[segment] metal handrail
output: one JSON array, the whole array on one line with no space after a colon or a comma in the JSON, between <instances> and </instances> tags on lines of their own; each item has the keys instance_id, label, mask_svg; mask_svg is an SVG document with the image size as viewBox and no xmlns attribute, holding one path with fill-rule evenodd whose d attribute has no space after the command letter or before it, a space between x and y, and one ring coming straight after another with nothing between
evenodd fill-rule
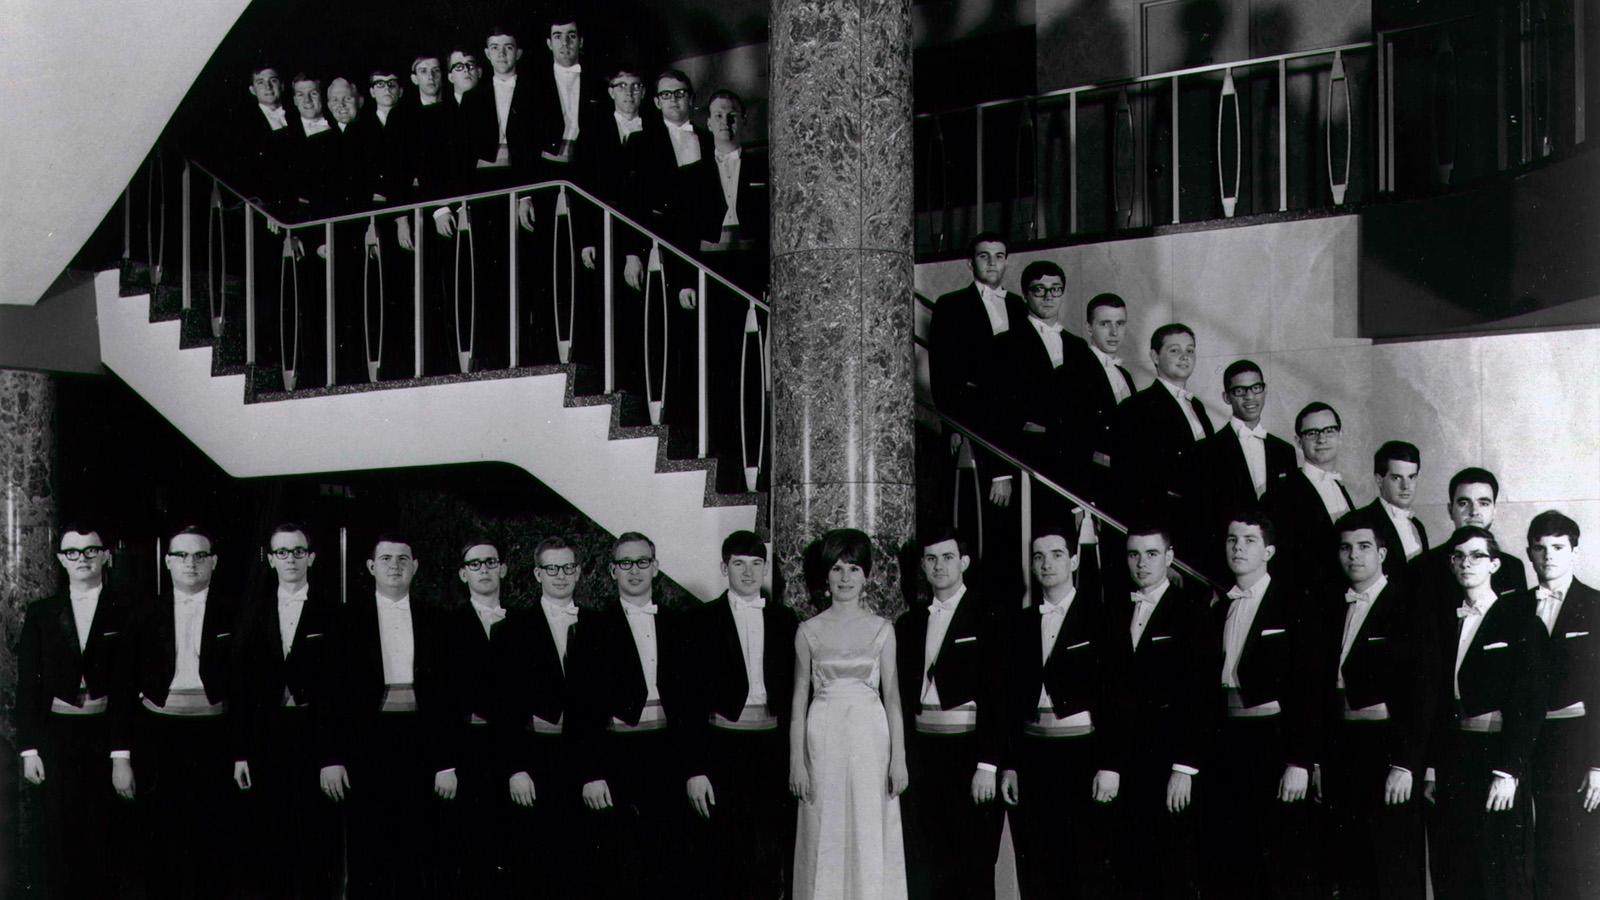
<instances>
[{"instance_id":1,"label":"metal handrail","mask_svg":"<svg viewBox=\"0 0 1600 900\"><path fill-rule=\"evenodd\" d=\"M272 225L291 230L297 230L388 216L394 216L483 199L505 197L564 188L582 197L671 252L687 263L705 272L709 277L741 298L770 314L770 306L725 278L670 242L656 235L653 231L571 181L559 180L532 183L488 191L456 195L418 202L391 205L359 212L299 221L290 221L269 212L261 202L236 189L198 162L190 160L192 164L254 209Z\"/></svg>"},{"instance_id":2,"label":"metal handrail","mask_svg":"<svg viewBox=\"0 0 1600 900\"><path fill-rule=\"evenodd\" d=\"M1017 469L1027 477L1054 492L1104 524L1124 534L1128 533L1129 527L1114 516L1100 509L1092 502L1060 485L1011 453L1002 449L950 415L921 400L917 405L935 416L950 429L1007 464ZM1189 577L1193 578L1215 590L1224 590L1211 579L1175 556L1173 566Z\"/></svg>"}]
</instances>

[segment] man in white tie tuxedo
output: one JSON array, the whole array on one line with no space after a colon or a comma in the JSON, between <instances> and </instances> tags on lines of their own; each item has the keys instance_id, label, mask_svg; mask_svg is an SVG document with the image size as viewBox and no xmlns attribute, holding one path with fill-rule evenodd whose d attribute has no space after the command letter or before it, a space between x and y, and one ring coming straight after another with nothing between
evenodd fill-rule
<instances>
[{"instance_id":1,"label":"man in white tie tuxedo","mask_svg":"<svg viewBox=\"0 0 1600 900\"><path fill-rule=\"evenodd\" d=\"M1373 525L1384 532L1385 545L1391 549L1384 563L1385 574L1391 578L1404 574L1409 564L1429 548L1425 527L1412 511L1420 468L1420 450L1413 444L1403 441L1391 440L1383 443L1374 454L1373 469L1378 497L1362 511L1372 514Z\"/></svg>"},{"instance_id":2,"label":"man in white tie tuxedo","mask_svg":"<svg viewBox=\"0 0 1600 900\"><path fill-rule=\"evenodd\" d=\"M1196 518L1198 496L1192 483L1194 447L1214 432L1206 407L1186 387L1195 365L1196 339L1192 328L1177 322L1157 328L1150 338L1150 359L1157 373L1156 381L1118 406L1112 465L1118 486L1119 508L1126 519L1159 523L1174 536L1178 555L1192 557L1201 538L1191 525Z\"/></svg>"},{"instance_id":3,"label":"man in white tie tuxedo","mask_svg":"<svg viewBox=\"0 0 1600 900\"><path fill-rule=\"evenodd\" d=\"M1295 437L1305 461L1298 468L1269 485L1261 504L1279 529L1279 550L1270 569L1299 573L1311 585L1333 584L1342 578L1333 524L1355 507L1337 469L1343 427L1338 412L1329 405L1316 400L1302 408L1295 419Z\"/></svg>"},{"instance_id":4,"label":"man in white tie tuxedo","mask_svg":"<svg viewBox=\"0 0 1600 900\"><path fill-rule=\"evenodd\" d=\"M1230 580L1230 567L1223 552L1229 515L1259 509L1265 492L1296 469L1294 446L1267 431L1262 419L1268 399L1267 385L1260 366L1248 359L1230 363L1223 374L1222 398L1232 413L1227 425L1195 447L1195 471L1191 479L1196 488L1204 552L1196 555L1196 562L1205 567L1209 576L1225 584Z\"/></svg>"},{"instance_id":5,"label":"man in white tie tuxedo","mask_svg":"<svg viewBox=\"0 0 1600 900\"><path fill-rule=\"evenodd\" d=\"M1064 438L1071 443L1066 451L1073 481L1069 486L1102 505L1112 502L1111 455L1113 450L1115 415L1118 405L1135 394L1135 384L1119 353L1126 331L1128 316L1126 301L1115 293L1101 293L1090 299L1086 308L1087 341L1066 341L1064 368L1069 389Z\"/></svg>"},{"instance_id":6,"label":"man in white tie tuxedo","mask_svg":"<svg viewBox=\"0 0 1600 900\"><path fill-rule=\"evenodd\" d=\"M1052 260L1037 260L1024 267L1021 282L1028 314L1024 325L999 336L996 358L1000 367L993 394L985 402L1004 409L1004 430L997 435L1002 444L1045 476L1070 488L1073 482L1072 449L1080 438L1071 432L1069 413L1075 401L1075 386L1068 380L1073 371L1065 362L1083 353L1083 340L1065 330L1058 317L1066 289L1064 271ZM1042 521L1065 520L1068 509L1053 492L1041 489L1034 493L1036 517Z\"/></svg>"},{"instance_id":7,"label":"man in white tie tuxedo","mask_svg":"<svg viewBox=\"0 0 1600 900\"><path fill-rule=\"evenodd\" d=\"M1450 516L1454 527L1475 526L1492 531L1497 506L1499 483L1493 472L1477 467L1467 467L1453 475L1448 486ZM1424 552L1411 563L1408 575L1414 583L1413 592L1420 602L1454 608L1455 581L1450 568L1448 548L1438 547ZM1491 577L1491 585L1497 597L1527 590L1526 567L1522 559L1497 548L1496 555L1499 565Z\"/></svg>"}]
</instances>

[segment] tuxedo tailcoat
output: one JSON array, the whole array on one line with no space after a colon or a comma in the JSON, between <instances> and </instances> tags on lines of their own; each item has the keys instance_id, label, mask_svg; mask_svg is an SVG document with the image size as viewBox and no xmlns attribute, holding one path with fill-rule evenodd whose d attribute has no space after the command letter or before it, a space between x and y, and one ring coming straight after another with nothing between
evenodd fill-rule
<instances>
[{"instance_id":1,"label":"tuxedo tailcoat","mask_svg":"<svg viewBox=\"0 0 1600 900\"><path fill-rule=\"evenodd\" d=\"M1334 531L1335 518L1329 514L1320 494L1302 469L1291 468L1288 472L1270 480L1267 490L1261 499L1262 505L1277 530L1277 551L1269 569L1275 574L1281 571L1299 573L1315 585L1335 584L1343 578L1337 555L1337 536ZM1342 482L1335 482L1350 512L1357 509Z\"/></svg>"},{"instance_id":2,"label":"tuxedo tailcoat","mask_svg":"<svg viewBox=\"0 0 1600 900\"><path fill-rule=\"evenodd\" d=\"M1406 575L1412 582L1412 591L1420 601L1435 609L1442 615L1453 611L1459 604L1460 591L1452 571L1449 558L1453 548L1441 545L1425 551L1408 565ZM1528 591L1526 567L1520 558L1499 549L1494 555L1501 565L1491 576L1491 586L1498 598ZM1390 559L1397 552L1391 544Z\"/></svg>"},{"instance_id":3,"label":"tuxedo tailcoat","mask_svg":"<svg viewBox=\"0 0 1600 900\"><path fill-rule=\"evenodd\" d=\"M541 75L550 77L535 66L517 73L517 82L512 92L504 133L510 164L504 168L483 168L478 163L493 163L498 155L501 133L494 87L495 75L486 72L479 84L464 94L461 101L463 157L474 182L481 186L506 186L535 180L542 167L540 153L546 131L562 121L558 115L553 123L541 121L536 106L537 83Z\"/></svg>"},{"instance_id":4,"label":"tuxedo tailcoat","mask_svg":"<svg viewBox=\"0 0 1600 900\"><path fill-rule=\"evenodd\" d=\"M1231 580L1224 556L1228 517L1234 514L1259 508L1263 505L1256 493L1239 435L1230 421L1195 447L1194 462L1195 470L1190 479L1198 493L1203 549L1192 557L1206 567L1212 578L1224 583ZM1264 493L1297 472L1296 454L1293 445L1269 433L1264 440ZM1294 574L1302 576L1311 574L1302 570Z\"/></svg>"},{"instance_id":5,"label":"tuxedo tailcoat","mask_svg":"<svg viewBox=\"0 0 1600 900\"><path fill-rule=\"evenodd\" d=\"M667 125L657 121L629 139L629 144L639 141L638 154L640 201L647 218L643 223L657 234L670 241L686 252L696 251L700 238L697 211L701 209L708 195L720 198L720 188L713 153L713 141L709 133L697 126L692 130L700 150L700 159L686 165L679 165Z\"/></svg>"},{"instance_id":6,"label":"tuxedo tailcoat","mask_svg":"<svg viewBox=\"0 0 1600 900\"><path fill-rule=\"evenodd\" d=\"M1538 897L1571 900L1592 895L1600 886L1600 826L1593 813L1583 810L1584 793L1578 790L1600 765L1600 593L1574 577L1562 601L1547 643L1549 678L1545 710L1571 710L1580 703L1583 715L1551 718L1548 712L1534 750L1532 782L1537 813L1536 820L1534 869Z\"/></svg>"},{"instance_id":7,"label":"tuxedo tailcoat","mask_svg":"<svg viewBox=\"0 0 1600 900\"><path fill-rule=\"evenodd\" d=\"M1063 330L1060 334L1063 345L1063 366L1054 366L1043 338L1029 317L1021 327L1012 329L997 338L996 358L1001 366L988 402L1005 407L1003 427L993 438L1045 474L1070 488L1075 487L1073 470L1069 461L1075 456L1074 449L1081 437L1069 428L1075 387L1069 379L1073 373L1064 363L1085 344L1081 339Z\"/></svg>"},{"instance_id":8,"label":"tuxedo tailcoat","mask_svg":"<svg viewBox=\"0 0 1600 900\"><path fill-rule=\"evenodd\" d=\"M1131 397L1118 408L1113 466L1124 514L1140 521L1152 519L1169 527L1182 526L1175 546L1180 557L1194 557L1186 545L1200 539L1191 526L1200 498L1191 477L1197 443L1177 398L1159 380ZM1188 400L1206 438L1214 433L1209 415L1197 397Z\"/></svg>"},{"instance_id":9,"label":"tuxedo tailcoat","mask_svg":"<svg viewBox=\"0 0 1600 900\"><path fill-rule=\"evenodd\" d=\"M1102 506L1112 501L1111 469L1116 415L1119 404L1106 370L1087 341L1065 341L1063 369L1070 391L1064 430L1076 487ZM1131 374L1118 363L1114 377L1120 380L1130 398L1137 390Z\"/></svg>"},{"instance_id":10,"label":"tuxedo tailcoat","mask_svg":"<svg viewBox=\"0 0 1600 900\"><path fill-rule=\"evenodd\" d=\"M590 157L591 139L598 137L605 126L610 125L612 104L603 80L585 73L579 74L576 118L579 129L578 135L570 147L568 162L548 160L544 155L559 156L562 150L565 121L560 96L552 66L544 63L529 65L519 76L519 90L522 77L527 79L532 90L531 109L539 124L539 141L540 167L545 178L571 180L587 188L594 169L594 162Z\"/></svg>"},{"instance_id":11,"label":"tuxedo tailcoat","mask_svg":"<svg viewBox=\"0 0 1600 900\"><path fill-rule=\"evenodd\" d=\"M1389 517L1380 499L1375 499L1359 511L1383 538L1383 545L1389 549L1383 565L1384 574L1391 579L1398 577L1408 577L1409 562L1406 557L1399 534L1393 521ZM1426 530L1420 518L1413 518L1422 550L1416 559L1421 560L1429 548Z\"/></svg>"}]
</instances>

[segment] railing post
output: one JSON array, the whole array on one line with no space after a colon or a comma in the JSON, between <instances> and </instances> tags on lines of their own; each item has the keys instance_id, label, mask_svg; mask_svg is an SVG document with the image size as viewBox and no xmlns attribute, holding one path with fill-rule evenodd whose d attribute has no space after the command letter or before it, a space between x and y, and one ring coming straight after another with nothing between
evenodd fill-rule
<instances>
[{"instance_id":1,"label":"railing post","mask_svg":"<svg viewBox=\"0 0 1600 900\"><path fill-rule=\"evenodd\" d=\"M189 310L192 304L192 256L191 167L187 159L184 162L181 177L181 200L182 204L181 217L182 256L181 289L182 309Z\"/></svg>"},{"instance_id":2,"label":"railing post","mask_svg":"<svg viewBox=\"0 0 1600 900\"><path fill-rule=\"evenodd\" d=\"M421 378L424 373L424 270L423 249L425 245L424 222L421 207L412 211L412 223L414 302L413 326L414 344L414 377Z\"/></svg>"},{"instance_id":3,"label":"railing post","mask_svg":"<svg viewBox=\"0 0 1600 900\"><path fill-rule=\"evenodd\" d=\"M1069 95L1068 164L1068 235L1076 234L1078 228L1078 94L1075 90Z\"/></svg>"},{"instance_id":4,"label":"railing post","mask_svg":"<svg viewBox=\"0 0 1600 900\"><path fill-rule=\"evenodd\" d=\"M1288 197L1287 133L1286 91L1287 69L1286 60L1280 59L1278 63L1277 105L1278 119L1277 151L1278 157L1279 211L1287 211Z\"/></svg>"},{"instance_id":5,"label":"railing post","mask_svg":"<svg viewBox=\"0 0 1600 900\"><path fill-rule=\"evenodd\" d=\"M325 271L324 285L325 291L325 358L326 386L333 387L336 382L335 360L336 356L335 254L335 223L329 222L324 225Z\"/></svg>"},{"instance_id":6,"label":"railing post","mask_svg":"<svg viewBox=\"0 0 1600 900\"><path fill-rule=\"evenodd\" d=\"M1242 168L1242 154L1241 117L1237 92L1230 69L1224 69L1224 80L1219 101L1216 139L1218 179L1219 192L1225 217L1230 218L1234 216L1240 188L1240 180ZM1226 182L1222 154L1222 143L1224 111L1230 97L1233 101L1235 141L1235 165L1233 193L1229 194Z\"/></svg>"},{"instance_id":7,"label":"railing post","mask_svg":"<svg viewBox=\"0 0 1600 900\"><path fill-rule=\"evenodd\" d=\"M1509 141L1506 112L1505 55L1505 12L1503 7L1495 6L1495 40L1496 118L1497 146L1497 171L1503 171L1508 167L1509 151Z\"/></svg>"},{"instance_id":8,"label":"railing post","mask_svg":"<svg viewBox=\"0 0 1600 900\"><path fill-rule=\"evenodd\" d=\"M1171 129L1172 133L1171 140L1172 224L1180 224L1180 193L1179 170L1180 166L1179 139L1179 79L1175 75L1171 80Z\"/></svg>"},{"instance_id":9,"label":"railing post","mask_svg":"<svg viewBox=\"0 0 1600 900\"><path fill-rule=\"evenodd\" d=\"M706 458L708 448L708 399L707 292L706 268L697 265L697 292L696 315L697 345L697 393L698 405L697 428L697 458Z\"/></svg>"},{"instance_id":10,"label":"railing post","mask_svg":"<svg viewBox=\"0 0 1600 900\"><path fill-rule=\"evenodd\" d=\"M519 341L518 324L519 320L518 285L518 230L519 226L517 213L518 201L517 195L515 190L508 195L508 292L509 368L516 368L519 363Z\"/></svg>"},{"instance_id":11,"label":"railing post","mask_svg":"<svg viewBox=\"0 0 1600 900\"><path fill-rule=\"evenodd\" d=\"M123 223L124 237L122 258L125 262L131 259L131 244L132 240L131 229L131 195L132 179L123 191ZM134 178L138 178L136 172Z\"/></svg>"},{"instance_id":12,"label":"railing post","mask_svg":"<svg viewBox=\"0 0 1600 900\"><path fill-rule=\"evenodd\" d=\"M253 365L256 361L255 271L255 255L254 208L247 200L244 204L245 247L244 245L245 270L246 365Z\"/></svg>"},{"instance_id":13,"label":"railing post","mask_svg":"<svg viewBox=\"0 0 1600 900\"><path fill-rule=\"evenodd\" d=\"M975 109L975 157L976 165L974 233L984 231L984 133L983 128L984 108L980 106Z\"/></svg>"},{"instance_id":14,"label":"railing post","mask_svg":"<svg viewBox=\"0 0 1600 900\"><path fill-rule=\"evenodd\" d=\"M1573 32L1574 36L1573 55L1574 83L1574 144L1583 144L1586 140L1586 84L1585 61L1585 2L1574 2L1573 7Z\"/></svg>"},{"instance_id":15,"label":"railing post","mask_svg":"<svg viewBox=\"0 0 1600 900\"><path fill-rule=\"evenodd\" d=\"M614 292L613 216L610 210L606 209L603 214L603 321L604 393L609 394L615 392Z\"/></svg>"},{"instance_id":16,"label":"railing post","mask_svg":"<svg viewBox=\"0 0 1600 900\"><path fill-rule=\"evenodd\" d=\"M1024 469L1019 471L1019 498L1017 506L1020 520L1022 578L1025 588L1023 602L1023 608L1030 608L1033 604L1033 596L1031 572L1031 552L1033 512L1032 507L1032 480L1029 472Z\"/></svg>"}]
</instances>

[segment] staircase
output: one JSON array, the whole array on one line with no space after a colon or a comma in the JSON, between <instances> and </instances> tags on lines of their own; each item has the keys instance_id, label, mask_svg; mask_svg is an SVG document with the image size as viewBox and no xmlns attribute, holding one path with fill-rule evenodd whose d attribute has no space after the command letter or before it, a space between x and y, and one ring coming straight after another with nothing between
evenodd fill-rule
<instances>
[{"instance_id":1,"label":"staircase","mask_svg":"<svg viewBox=\"0 0 1600 900\"><path fill-rule=\"evenodd\" d=\"M766 531L766 495L759 493L718 493L715 459L668 458L668 426L630 425L643 402L624 393L583 395L574 386L591 381L577 365L544 366L285 393L251 367L221 362L232 357L212 338L205 308L182 311L179 288L163 283L152 292L145 267L130 263L123 271L102 271L95 283L102 362L229 474L240 478L499 461L521 467L612 534L639 530L654 539L662 573L704 600L721 591L719 544L734 529Z\"/></svg>"}]
</instances>

